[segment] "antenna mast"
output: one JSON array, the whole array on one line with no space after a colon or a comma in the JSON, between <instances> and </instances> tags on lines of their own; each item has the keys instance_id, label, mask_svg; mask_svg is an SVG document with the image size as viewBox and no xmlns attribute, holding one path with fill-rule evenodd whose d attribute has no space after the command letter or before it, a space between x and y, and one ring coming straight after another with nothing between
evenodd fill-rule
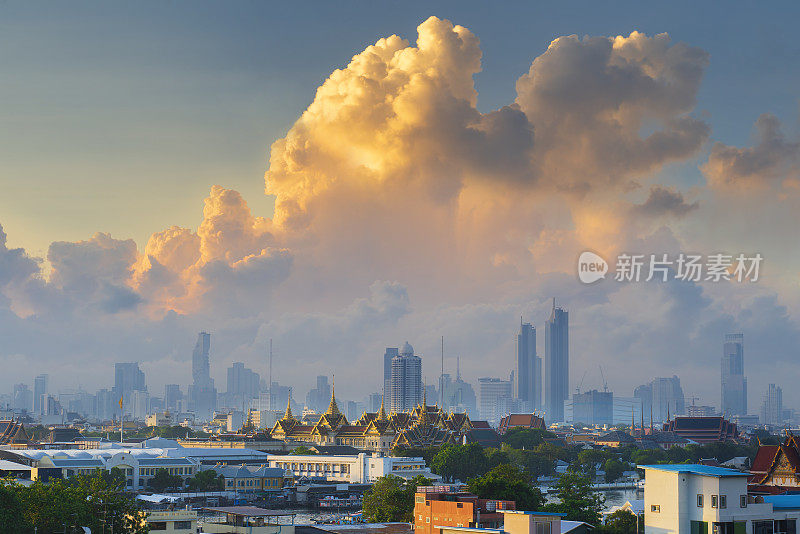
<instances>
[{"instance_id":1,"label":"antenna mast","mask_svg":"<svg viewBox=\"0 0 800 534\"><path fill-rule=\"evenodd\" d=\"M272 410L273 408L273 394L272 390L273 380L272 370L273 356L273 341L270 337L269 346L269 382L268 386L269 398L269 409Z\"/></svg>"},{"instance_id":2,"label":"antenna mast","mask_svg":"<svg viewBox=\"0 0 800 534\"><path fill-rule=\"evenodd\" d=\"M441 340L441 371L439 383L440 395L440 407L444 410L444 392L443 387L444 381L443 383L444 367L444 338L442 335Z\"/></svg>"}]
</instances>

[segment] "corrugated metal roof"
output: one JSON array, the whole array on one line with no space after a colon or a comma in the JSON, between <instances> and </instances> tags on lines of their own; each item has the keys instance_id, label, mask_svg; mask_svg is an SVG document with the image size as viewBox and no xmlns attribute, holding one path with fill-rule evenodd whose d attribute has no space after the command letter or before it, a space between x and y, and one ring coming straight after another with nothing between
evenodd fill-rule
<instances>
[{"instance_id":1,"label":"corrugated metal roof","mask_svg":"<svg viewBox=\"0 0 800 534\"><path fill-rule=\"evenodd\" d=\"M684 473L688 473L721 478L724 477L749 476L750 472L744 472L732 469L713 466L709 466L698 464L665 464L661 465L639 465L638 468Z\"/></svg>"}]
</instances>

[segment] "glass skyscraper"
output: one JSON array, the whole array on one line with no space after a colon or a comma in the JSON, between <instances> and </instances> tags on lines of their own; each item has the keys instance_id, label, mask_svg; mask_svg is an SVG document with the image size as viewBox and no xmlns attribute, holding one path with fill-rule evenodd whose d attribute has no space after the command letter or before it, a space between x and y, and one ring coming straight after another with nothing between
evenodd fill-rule
<instances>
[{"instance_id":1,"label":"glass skyscraper","mask_svg":"<svg viewBox=\"0 0 800 534\"><path fill-rule=\"evenodd\" d=\"M421 372L421 359L415 355L412 347L407 341L397 355L392 358L391 365L390 394L390 410L395 413L411 410L421 402L423 397L423 388Z\"/></svg>"},{"instance_id":2,"label":"glass skyscraper","mask_svg":"<svg viewBox=\"0 0 800 534\"><path fill-rule=\"evenodd\" d=\"M557 422L564 421L564 403L569 397L569 329L568 312L562 308L555 305L555 298L553 304L550 316L545 323L545 357L544 368L545 419L550 422Z\"/></svg>"},{"instance_id":3,"label":"glass skyscraper","mask_svg":"<svg viewBox=\"0 0 800 534\"><path fill-rule=\"evenodd\" d=\"M531 323L520 323L520 332L517 336L516 351L516 367L514 375L513 392L515 398L521 401L526 410L538 410L541 406L541 361L536 352L536 329Z\"/></svg>"},{"instance_id":4,"label":"glass skyscraper","mask_svg":"<svg viewBox=\"0 0 800 534\"><path fill-rule=\"evenodd\" d=\"M744 372L743 339L743 333L725 334L721 364L721 411L726 416L747 414L747 382Z\"/></svg>"}]
</instances>

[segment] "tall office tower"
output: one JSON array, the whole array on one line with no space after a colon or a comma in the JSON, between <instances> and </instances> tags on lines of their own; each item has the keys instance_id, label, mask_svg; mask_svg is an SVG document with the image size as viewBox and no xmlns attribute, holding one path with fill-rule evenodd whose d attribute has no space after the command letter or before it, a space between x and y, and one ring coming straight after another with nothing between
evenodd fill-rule
<instances>
[{"instance_id":1,"label":"tall office tower","mask_svg":"<svg viewBox=\"0 0 800 534\"><path fill-rule=\"evenodd\" d=\"M537 410L541 408L541 361L536 352L536 330L531 323L520 323L520 332L517 336L516 351L516 366L513 383L513 396L520 401L525 410Z\"/></svg>"},{"instance_id":2,"label":"tall office tower","mask_svg":"<svg viewBox=\"0 0 800 534\"><path fill-rule=\"evenodd\" d=\"M324 413L324 412L328 405L331 397L331 387L327 376L321 375L316 377L316 387L308 392L306 399L307 406L318 413Z\"/></svg>"},{"instance_id":3,"label":"tall office tower","mask_svg":"<svg viewBox=\"0 0 800 534\"><path fill-rule=\"evenodd\" d=\"M395 413L399 413L412 409L422 401L423 393L423 388L421 372L421 359L415 355L412 347L407 341L397 355L392 358L390 386L390 410Z\"/></svg>"},{"instance_id":4,"label":"tall office tower","mask_svg":"<svg viewBox=\"0 0 800 534\"><path fill-rule=\"evenodd\" d=\"M383 384L384 392L387 396L390 390L392 367L392 361L394 357L398 356L399 352L398 348L387 347L384 354L383 361Z\"/></svg>"},{"instance_id":5,"label":"tall office tower","mask_svg":"<svg viewBox=\"0 0 800 534\"><path fill-rule=\"evenodd\" d=\"M49 378L47 374L42 374L35 377L34 381L33 400L33 412L39 415L43 414L45 409L44 402L48 393L48 386Z\"/></svg>"},{"instance_id":6,"label":"tall office tower","mask_svg":"<svg viewBox=\"0 0 800 534\"><path fill-rule=\"evenodd\" d=\"M12 403L15 410L20 410L31 411L33 404L33 395L28 385L21 383L13 385L13 394Z\"/></svg>"},{"instance_id":7,"label":"tall office tower","mask_svg":"<svg viewBox=\"0 0 800 534\"><path fill-rule=\"evenodd\" d=\"M189 394L190 408L200 420L209 420L217 406L217 393L213 380L210 376L210 334L202 331L198 336L197 342L193 352L192 365L193 384L189 388Z\"/></svg>"},{"instance_id":8,"label":"tall office tower","mask_svg":"<svg viewBox=\"0 0 800 534\"><path fill-rule=\"evenodd\" d=\"M116 398L115 401L113 415L118 416L124 414L129 415L132 413L131 396L133 391L146 391L145 376L136 362L115 363L115 383L113 391ZM123 410L120 410L118 403L121 397L123 401Z\"/></svg>"},{"instance_id":9,"label":"tall office tower","mask_svg":"<svg viewBox=\"0 0 800 534\"><path fill-rule=\"evenodd\" d=\"M250 400L258 396L260 387L260 378L258 374L246 367L241 362L237 362L227 369L227 385L226 398L228 407L244 410L249 406Z\"/></svg>"},{"instance_id":10,"label":"tall office tower","mask_svg":"<svg viewBox=\"0 0 800 534\"><path fill-rule=\"evenodd\" d=\"M545 419L550 422L559 422L564 420L564 401L569 398L569 336L568 313L562 308L555 305L554 298L551 314L545 324L545 358L544 367Z\"/></svg>"},{"instance_id":11,"label":"tall office tower","mask_svg":"<svg viewBox=\"0 0 800 534\"><path fill-rule=\"evenodd\" d=\"M574 393L572 398L573 412L573 422L580 422L589 425L613 425L613 392L602 392L595 390L591 390L583 393Z\"/></svg>"},{"instance_id":12,"label":"tall office tower","mask_svg":"<svg viewBox=\"0 0 800 534\"><path fill-rule=\"evenodd\" d=\"M783 421L782 389L774 384L769 384L767 392L763 399L760 417L761 424L779 426Z\"/></svg>"},{"instance_id":13,"label":"tall office tower","mask_svg":"<svg viewBox=\"0 0 800 534\"><path fill-rule=\"evenodd\" d=\"M180 388L180 385L176 384L165 384L164 405L166 410L177 411L178 409L179 402L183 399L183 395Z\"/></svg>"},{"instance_id":14,"label":"tall office tower","mask_svg":"<svg viewBox=\"0 0 800 534\"><path fill-rule=\"evenodd\" d=\"M723 352L721 363L721 410L724 415L747 415L747 382L744 372L743 333L726 334L724 339Z\"/></svg>"},{"instance_id":15,"label":"tall office tower","mask_svg":"<svg viewBox=\"0 0 800 534\"><path fill-rule=\"evenodd\" d=\"M512 385L510 379L509 381L496 378L483 377L478 379L479 389L480 417L490 422L497 423L504 416L511 412L512 404Z\"/></svg>"},{"instance_id":16,"label":"tall office tower","mask_svg":"<svg viewBox=\"0 0 800 534\"><path fill-rule=\"evenodd\" d=\"M652 412L652 422L665 422L674 415L681 415L685 413L685 403L683 391L678 376L656 378L649 383L638 387L634 390L634 397L641 399L642 413L647 424L651 421L650 415Z\"/></svg>"}]
</instances>

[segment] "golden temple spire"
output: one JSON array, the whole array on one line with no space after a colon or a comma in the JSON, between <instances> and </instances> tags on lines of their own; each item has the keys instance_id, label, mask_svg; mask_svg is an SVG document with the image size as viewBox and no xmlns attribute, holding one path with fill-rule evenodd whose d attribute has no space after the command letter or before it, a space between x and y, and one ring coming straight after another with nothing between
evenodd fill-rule
<instances>
[{"instance_id":1,"label":"golden temple spire","mask_svg":"<svg viewBox=\"0 0 800 534\"><path fill-rule=\"evenodd\" d=\"M389 420L385 411L384 403L385 393L382 397L380 408L377 418L380 421L384 421Z\"/></svg>"},{"instance_id":2,"label":"golden temple spire","mask_svg":"<svg viewBox=\"0 0 800 534\"><path fill-rule=\"evenodd\" d=\"M328 408L325 414L332 415L339 415L340 413L338 406L335 399L335 375L333 375L332 386L332 394L330 403Z\"/></svg>"},{"instance_id":3,"label":"golden temple spire","mask_svg":"<svg viewBox=\"0 0 800 534\"><path fill-rule=\"evenodd\" d=\"M284 417L282 418L285 420L289 420L293 419L293 415L291 409L291 392L290 390L289 395L287 401L287 405Z\"/></svg>"}]
</instances>

